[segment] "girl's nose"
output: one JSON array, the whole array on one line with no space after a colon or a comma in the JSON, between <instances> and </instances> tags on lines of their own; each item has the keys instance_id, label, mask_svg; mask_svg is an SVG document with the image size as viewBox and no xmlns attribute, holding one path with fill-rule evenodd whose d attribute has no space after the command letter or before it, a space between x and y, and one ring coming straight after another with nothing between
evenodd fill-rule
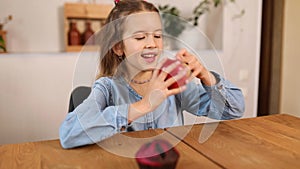
<instances>
[{"instance_id":1,"label":"girl's nose","mask_svg":"<svg viewBox=\"0 0 300 169\"><path fill-rule=\"evenodd\" d=\"M156 47L156 43L154 39L153 35L148 35L145 47L148 48L155 48Z\"/></svg>"}]
</instances>

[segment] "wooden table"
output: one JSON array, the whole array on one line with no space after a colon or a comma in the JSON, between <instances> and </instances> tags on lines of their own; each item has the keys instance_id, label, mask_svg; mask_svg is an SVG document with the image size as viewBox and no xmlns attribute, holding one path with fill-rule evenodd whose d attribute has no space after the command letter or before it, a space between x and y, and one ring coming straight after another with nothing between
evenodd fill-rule
<instances>
[{"instance_id":1,"label":"wooden table","mask_svg":"<svg viewBox=\"0 0 300 169\"><path fill-rule=\"evenodd\" d=\"M200 132L204 125L194 125L190 132L182 141L203 155L223 168L268 168L272 169L279 168L285 169L300 168L300 118L282 114L276 115L253 118L225 121L220 123L210 138L205 142L200 145L198 141ZM172 128L167 130L175 136L180 136L182 131L188 126Z\"/></svg>"},{"instance_id":2,"label":"wooden table","mask_svg":"<svg viewBox=\"0 0 300 169\"><path fill-rule=\"evenodd\" d=\"M68 150L62 149L58 140L54 140L16 144L0 145L0 169L20 169L24 168L37 169L84 169L89 168L114 169L118 168L127 169L132 169L139 168L134 158L117 155L113 151L119 151L132 156L144 142L140 141L152 138L158 139L163 138L174 144L180 155L176 169L223 168L285 168L289 169L294 168L300 168L300 118L287 115L274 115L254 118L234 120L220 122L217 127L208 140L203 143L198 143L199 135L204 125L185 126L169 128L165 130L159 129L119 134L97 144L77 148ZM187 135L183 137L184 133L187 129L191 131ZM214 125L217 123L204 124L206 125ZM104 147L111 147L109 151Z\"/></svg>"}]
</instances>

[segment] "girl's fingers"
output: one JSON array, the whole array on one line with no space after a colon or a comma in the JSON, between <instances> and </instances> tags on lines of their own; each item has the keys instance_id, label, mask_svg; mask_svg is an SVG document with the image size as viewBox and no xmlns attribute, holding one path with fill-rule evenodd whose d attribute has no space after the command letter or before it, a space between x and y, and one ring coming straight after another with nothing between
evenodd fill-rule
<instances>
[{"instance_id":1,"label":"girl's fingers","mask_svg":"<svg viewBox=\"0 0 300 169\"><path fill-rule=\"evenodd\" d=\"M187 70L185 69L183 69L179 71L179 73L172 77L166 80L165 83L167 87L171 86L172 84L177 82L181 79L185 77L183 76L187 76Z\"/></svg>"},{"instance_id":2,"label":"girl's fingers","mask_svg":"<svg viewBox=\"0 0 300 169\"><path fill-rule=\"evenodd\" d=\"M180 88L176 88L168 90L168 91L167 95L171 96L169 95L175 95L180 93L184 91L184 89L185 91L187 87L185 86L187 85L183 85L183 86L178 87Z\"/></svg>"},{"instance_id":3,"label":"girl's fingers","mask_svg":"<svg viewBox=\"0 0 300 169\"><path fill-rule=\"evenodd\" d=\"M161 68L166 60L167 60L167 58L163 58L157 65L154 71L153 70L153 74L152 78L155 77L157 77L161 72Z\"/></svg>"},{"instance_id":4,"label":"girl's fingers","mask_svg":"<svg viewBox=\"0 0 300 169\"><path fill-rule=\"evenodd\" d=\"M163 79L164 81L168 74L169 74L180 64L182 63L179 61L177 61L173 63L166 67L160 68L161 70L160 74L157 76Z\"/></svg>"},{"instance_id":5,"label":"girl's fingers","mask_svg":"<svg viewBox=\"0 0 300 169\"><path fill-rule=\"evenodd\" d=\"M196 74L197 76L198 70L197 72L198 69L194 67L194 66L190 64L191 65L186 64L186 68L188 69L189 76L188 74L189 78L189 80L190 80L195 77Z\"/></svg>"},{"instance_id":6,"label":"girl's fingers","mask_svg":"<svg viewBox=\"0 0 300 169\"><path fill-rule=\"evenodd\" d=\"M199 69L197 70L192 71L192 72L189 78L189 81L198 76L198 73L199 75L201 71Z\"/></svg>"},{"instance_id":7,"label":"girl's fingers","mask_svg":"<svg viewBox=\"0 0 300 169\"><path fill-rule=\"evenodd\" d=\"M186 55L187 51L184 49L179 50L176 54L176 58L185 63L187 63L187 58L183 57Z\"/></svg>"},{"instance_id":8,"label":"girl's fingers","mask_svg":"<svg viewBox=\"0 0 300 169\"><path fill-rule=\"evenodd\" d=\"M177 52L176 56L180 57L185 55L187 53L186 49L181 49Z\"/></svg>"}]
</instances>

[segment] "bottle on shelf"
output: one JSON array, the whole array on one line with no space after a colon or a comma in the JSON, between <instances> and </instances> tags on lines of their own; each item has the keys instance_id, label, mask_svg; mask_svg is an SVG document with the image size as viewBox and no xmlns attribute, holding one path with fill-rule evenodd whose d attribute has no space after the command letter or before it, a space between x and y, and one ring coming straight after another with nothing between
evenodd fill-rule
<instances>
[{"instance_id":1,"label":"bottle on shelf","mask_svg":"<svg viewBox=\"0 0 300 169\"><path fill-rule=\"evenodd\" d=\"M93 45L95 44L94 39L94 32L91 27L91 23L90 21L86 21L85 24L85 29L83 33L82 34L82 44L85 45Z\"/></svg>"},{"instance_id":2,"label":"bottle on shelf","mask_svg":"<svg viewBox=\"0 0 300 169\"><path fill-rule=\"evenodd\" d=\"M81 37L80 33L77 28L77 23L74 21L70 21L70 25L68 35L68 44L71 46L77 45L81 45Z\"/></svg>"}]
</instances>

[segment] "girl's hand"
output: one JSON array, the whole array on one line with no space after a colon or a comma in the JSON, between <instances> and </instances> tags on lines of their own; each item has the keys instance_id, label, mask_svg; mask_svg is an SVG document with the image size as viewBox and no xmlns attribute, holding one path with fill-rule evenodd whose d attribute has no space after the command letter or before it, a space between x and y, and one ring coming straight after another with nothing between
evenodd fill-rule
<instances>
[{"instance_id":1,"label":"girl's hand","mask_svg":"<svg viewBox=\"0 0 300 169\"><path fill-rule=\"evenodd\" d=\"M166 60L166 58L159 63L154 71L151 79L148 85L147 89L145 89L145 92L142 100L139 101L134 103L130 106L130 108L128 116L129 122L134 120L154 110L168 97L180 93L186 89L186 85L180 86L179 88L175 88L171 89L169 88L173 83L187 75L187 69L184 69L181 71L176 75L171 78L166 79L167 75L171 73L179 64L183 64L179 61L173 63L166 67L161 70L162 65L163 65Z\"/></svg>"},{"instance_id":2,"label":"girl's hand","mask_svg":"<svg viewBox=\"0 0 300 169\"><path fill-rule=\"evenodd\" d=\"M188 52L187 51L186 49L181 49L176 55L177 59L178 59L187 65L191 72L191 79L195 77L199 78L205 85L210 86L214 85L216 84L216 80L213 74L204 67L203 65L195 56Z\"/></svg>"},{"instance_id":3,"label":"girl's hand","mask_svg":"<svg viewBox=\"0 0 300 169\"><path fill-rule=\"evenodd\" d=\"M149 83L148 89L145 95L145 99L149 102L151 109L153 110L159 106L168 96L175 95L179 93L180 93L186 89L185 85L181 86L178 88L170 89L170 86L177 81L187 75L187 69L184 69L181 71L176 75L171 78L166 79L168 74L174 70L178 66L182 63L179 61L173 63L168 66L161 69L166 60L166 58L164 58L157 66L155 70L153 72L152 78Z\"/></svg>"}]
</instances>

